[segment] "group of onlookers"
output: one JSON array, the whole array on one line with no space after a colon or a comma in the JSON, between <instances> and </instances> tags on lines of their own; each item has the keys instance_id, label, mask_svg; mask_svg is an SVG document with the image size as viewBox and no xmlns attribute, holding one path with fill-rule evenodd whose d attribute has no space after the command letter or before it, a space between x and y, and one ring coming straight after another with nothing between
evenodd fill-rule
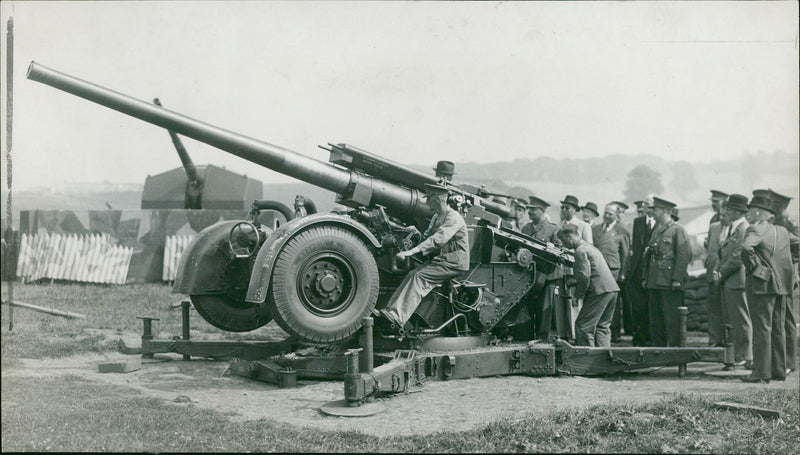
<instances>
[{"instance_id":1,"label":"group of onlookers","mask_svg":"<svg viewBox=\"0 0 800 455\"><path fill-rule=\"evenodd\" d=\"M745 196L712 190L712 205L716 213L711 221L708 233L706 269L709 286L709 342L713 345L721 345L724 325L731 325L736 363L753 371L742 379L748 382L766 382L785 379L786 374L797 369L798 307L796 292L798 285L798 227L786 213L790 198L770 190L755 190L749 203Z\"/></svg>"},{"instance_id":2,"label":"group of onlookers","mask_svg":"<svg viewBox=\"0 0 800 455\"><path fill-rule=\"evenodd\" d=\"M607 203L601 215L596 204L589 202L582 206L576 196L568 195L561 202L560 223L554 223L544 214L549 203L536 197L514 202L516 220L510 225L525 234L543 241L562 245L574 250L575 263L568 281L572 285L571 297L583 302L574 324L576 344L591 346L608 346L619 339L622 330L631 335L634 346L677 346L680 340L679 307L683 306L683 294L692 253L688 233L679 225L676 204L659 197L635 202L638 215L630 227L623 225L622 216L628 206L618 201ZM740 194L727 194L714 190L712 194L713 217L708 232L706 267L709 284L709 343L722 346L723 323L731 325L736 364L753 370L747 381L783 380L788 372L796 369L798 312L791 292L798 287L798 250L797 225L785 214L790 198L769 190L756 190L750 199ZM553 313L558 291L558 282L565 272L557 270L546 277L544 289L532 298L536 338L550 338L554 323Z\"/></svg>"}]
</instances>

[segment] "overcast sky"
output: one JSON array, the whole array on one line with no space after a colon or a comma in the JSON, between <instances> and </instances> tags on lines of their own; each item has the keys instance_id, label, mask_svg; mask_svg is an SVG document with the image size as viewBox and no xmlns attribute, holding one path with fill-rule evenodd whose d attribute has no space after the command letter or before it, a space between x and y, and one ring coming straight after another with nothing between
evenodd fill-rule
<instances>
[{"instance_id":1,"label":"overcast sky","mask_svg":"<svg viewBox=\"0 0 800 455\"><path fill-rule=\"evenodd\" d=\"M143 100L159 96L166 107L189 116L324 160L328 155L315 145L344 141L399 162L432 165L439 159L484 162L544 156L582 158L617 153L631 155L650 153L676 159L704 161L762 151L798 151L798 2L477 3L333 2L2 2L3 83L5 79L6 20L14 16L14 188L103 180L142 183L145 177L180 165L166 131L24 78L30 60ZM184 141L197 164L214 163L270 182L278 176L198 142ZM5 177L5 133L2 170Z\"/></svg>"}]
</instances>

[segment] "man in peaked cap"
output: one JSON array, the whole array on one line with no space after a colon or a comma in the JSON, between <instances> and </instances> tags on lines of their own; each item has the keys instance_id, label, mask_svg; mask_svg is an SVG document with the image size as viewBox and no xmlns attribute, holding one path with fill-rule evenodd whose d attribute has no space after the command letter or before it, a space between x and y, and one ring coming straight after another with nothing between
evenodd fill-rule
<instances>
[{"instance_id":1,"label":"man in peaked cap","mask_svg":"<svg viewBox=\"0 0 800 455\"><path fill-rule=\"evenodd\" d=\"M436 168L433 169L437 178L443 179L447 181L451 181L455 173L454 170L455 166L453 162L449 161L438 161Z\"/></svg>"},{"instance_id":2,"label":"man in peaked cap","mask_svg":"<svg viewBox=\"0 0 800 455\"><path fill-rule=\"evenodd\" d=\"M718 249L718 261L712 273L713 283L717 285L720 293L723 322L732 326L732 336L734 345L735 361L739 363L744 363L747 368L752 362L752 326L748 302L745 291L745 270L742 258L742 250L745 233L749 225L744 216L748 210L747 197L739 194L731 194L725 204L720 217L729 221L724 227L727 232ZM711 330L712 317L709 317L709 330Z\"/></svg>"},{"instance_id":3,"label":"man in peaked cap","mask_svg":"<svg viewBox=\"0 0 800 455\"><path fill-rule=\"evenodd\" d=\"M800 312L800 276L798 276L797 266L795 263L795 269L794 280L791 292L787 298L784 330L786 339L786 365L787 369L793 371L797 370L797 349ZM775 213L773 220L774 225L783 227L790 233L796 236L800 235L798 232L798 225L787 213L788 205L792 198L778 193L770 189L770 198L773 204L773 209Z\"/></svg>"},{"instance_id":4,"label":"man in peaked cap","mask_svg":"<svg viewBox=\"0 0 800 455\"><path fill-rule=\"evenodd\" d=\"M766 197L754 195L748 206L748 219L751 223L745 233L742 256L746 269L746 291L753 327L753 370L750 376L740 378L746 382L767 382L771 380L785 380L786 372L786 339L784 335L786 301L791 289L794 271L793 267L798 261L800 246L798 238L780 226L775 226L770 222L774 215L772 202Z\"/></svg>"},{"instance_id":5,"label":"man in peaked cap","mask_svg":"<svg viewBox=\"0 0 800 455\"><path fill-rule=\"evenodd\" d=\"M447 204L448 189L442 186L426 184L427 204L437 217L432 234L416 246L408 250L397 253L396 258L401 261L414 254L433 255L433 260L429 263L416 268L406 276L389 300L385 309L378 312L397 327L402 328L428 293L448 279L458 276L469 269L469 243L466 223L459 213Z\"/></svg>"},{"instance_id":6,"label":"man in peaked cap","mask_svg":"<svg viewBox=\"0 0 800 455\"><path fill-rule=\"evenodd\" d=\"M610 328L615 299L619 288L601 252L596 248L581 238L576 225L566 224L558 233L559 238L566 247L574 250L574 298L583 299L583 304L575 322L575 337L576 345L585 346L610 347Z\"/></svg>"},{"instance_id":7,"label":"man in peaked cap","mask_svg":"<svg viewBox=\"0 0 800 455\"><path fill-rule=\"evenodd\" d=\"M646 267L644 253L655 225L655 220L652 216L652 210L650 202L645 200L636 201L638 217L633 220L631 247L626 264L625 281L623 289L630 304L633 341L633 346L650 346L649 314L649 291L643 287L644 274Z\"/></svg>"},{"instance_id":8,"label":"man in peaked cap","mask_svg":"<svg viewBox=\"0 0 800 455\"><path fill-rule=\"evenodd\" d=\"M534 318L535 339L550 339L553 322L553 313L558 297L556 293L556 286L563 275L558 267L554 271L546 275L545 284L540 293L529 300L529 312ZM560 244L557 234L559 227L546 219L545 212L550 203L534 196L530 196L528 207L531 222L522 227L522 233L541 241L556 244Z\"/></svg>"},{"instance_id":9,"label":"man in peaked cap","mask_svg":"<svg viewBox=\"0 0 800 455\"><path fill-rule=\"evenodd\" d=\"M727 199L728 194L718 190L711 190L711 196L712 208L715 212L710 221L710 223L719 221L719 215L720 207L721 203Z\"/></svg>"},{"instance_id":10,"label":"man in peaked cap","mask_svg":"<svg viewBox=\"0 0 800 455\"><path fill-rule=\"evenodd\" d=\"M647 247L646 258L647 270L644 277L644 287L649 290L649 320L652 346L678 346L680 334L678 307L682 305L684 287L687 269L692 257L688 236L685 230L671 219L671 211L677 204L654 196L654 216L657 222Z\"/></svg>"},{"instance_id":11,"label":"man in peaked cap","mask_svg":"<svg viewBox=\"0 0 800 455\"><path fill-rule=\"evenodd\" d=\"M718 277L718 269L720 258L719 252L721 244L727 236L728 228L730 224L727 208L727 201L722 201L718 221L710 223L705 245L706 256L704 260L704 266L706 270L706 279L708 287L707 307L708 315L708 328L709 346L722 347L723 324L729 324L729 319L722 303L722 293Z\"/></svg>"},{"instance_id":12,"label":"man in peaked cap","mask_svg":"<svg viewBox=\"0 0 800 455\"><path fill-rule=\"evenodd\" d=\"M591 226L595 224L597 219L599 216L598 206L593 202L587 202L581 209L582 219Z\"/></svg>"},{"instance_id":13,"label":"man in peaked cap","mask_svg":"<svg viewBox=\"0 0 800 455\"><path fill-rule=\"evenodd\" d=\"M578 230L583 240L590 244L593 244L591 226L581 219L576 216L576 212L580 210L581 207L576 196L567 195L563 201L561 201L560 213L561 221L560 226L562 227L568 224L573 224L578 227Z\"/></svg>"},{"instance_id":14,"label":"man in peaked cap","mask_svg":"<svg viewBox=\"0 0 800 455\"><path fill-rule=\"evenodd\" d=\"M641 217L646 215L646 211L650 206L649 202L644 200L638 200L634 202L634 203L636 207L637 217Z\"/></svg>"}]
</instances>

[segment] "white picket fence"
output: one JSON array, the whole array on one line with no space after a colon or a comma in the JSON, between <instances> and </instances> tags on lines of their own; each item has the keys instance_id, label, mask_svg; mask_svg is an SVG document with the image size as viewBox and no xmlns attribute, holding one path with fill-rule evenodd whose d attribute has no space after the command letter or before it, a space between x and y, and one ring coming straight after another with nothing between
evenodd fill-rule
<instances>
[{"instance_id":1,"label":"white picket fence","mask_svg":"<svg viewBox=\"0 0 800 455\"><path fill-rule=\"evenodd\" d=\"M94 283L121 284L125 283L134 249L114 245L107 234L80 235L76 234L67 235L42 233L30 235L22 233L17 264L17 277L24 281L32 281L42 279L54 279L70 281Z\"/></svg>"},{"instance_id":2,"label":"white picket fence","mask_svg":"<svg viewBox=\"0 0 800 455\"><path fill-rule=\"evenodd\" d=\"M179 262L184 250L194 236L188 235L174 235L166 237L163 262L162 281L174 281L176 276Z\"/></svg>"}]
</instances>

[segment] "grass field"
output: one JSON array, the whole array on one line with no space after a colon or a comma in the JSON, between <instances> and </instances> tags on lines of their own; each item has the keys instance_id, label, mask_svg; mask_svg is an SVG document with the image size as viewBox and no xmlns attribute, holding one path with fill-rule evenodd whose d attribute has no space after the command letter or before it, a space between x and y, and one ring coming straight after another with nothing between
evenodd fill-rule
<instances>
[{"instance_id":1,"label":"grass field","mask_svg":"<svg viewBox=\"0 0 800 455\"><path fill-rule=\"evenodd\" d=\"M146 396L133 388L97 383L78 376L2 380L2 451L226 451L351 452L520 452L741 453L796 454L800 431L797 389L781 390L760 387L735 395L714 397L686 394L649 404L588 406L577 411L559 411L490 421L480 428L465 432L443 432L425 436L377 437L350 431L327 431L293 426L270 420L235 422L223 413L202 409L190 403L180 404ZM157 332L180 334L180 311L169 306L182 300L163 285L142 285L115 287L68 285L15 285L15 300L86 314L87 320L68 320L18 309L14 313L15 331L7 332L8 306L2 306L2 371L15 368L16 359L58 357L117 349L111 338L97 333L140 333L139 315L159 317ZM781 419L766 419L757 415L718 410L710 405L716 399L773 408L781 411ZM239 334L227 334L204 323L193 311L192 326L210 336L244 338ZM275 336L276 330L271 324L248 337Z\"/></svg>"}]
</instances>

